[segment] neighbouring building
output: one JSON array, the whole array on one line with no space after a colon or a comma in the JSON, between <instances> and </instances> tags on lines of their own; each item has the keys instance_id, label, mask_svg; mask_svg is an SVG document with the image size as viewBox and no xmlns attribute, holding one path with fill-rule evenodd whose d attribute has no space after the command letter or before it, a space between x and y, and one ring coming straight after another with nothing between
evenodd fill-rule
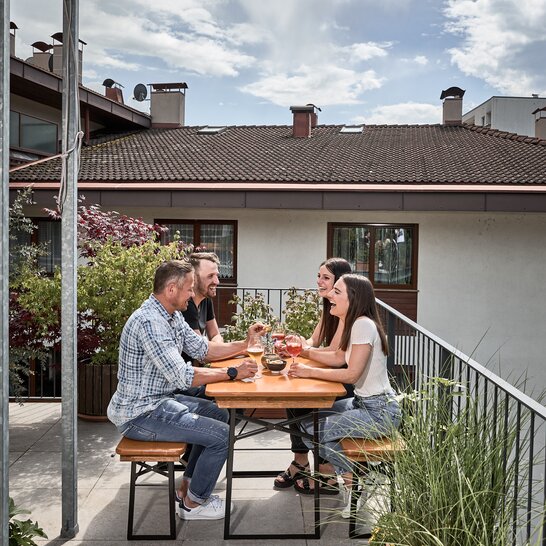
<instances>
[{"instance_id":1,"label":"neighbouring building","mask_svg":"<svg viewBox=\"0 0 546 546\"><path fill-rule=\"evenodd\" d=\"M539 97L537 94L530 97L520 97L494 96L483 103L464 114L462 118L463 123L494 129L500 131L505 131L533 137L538 136L535 132L535 123L534 112L538 109L546 107L546 97Z\"/></svg>"}]
</instances>

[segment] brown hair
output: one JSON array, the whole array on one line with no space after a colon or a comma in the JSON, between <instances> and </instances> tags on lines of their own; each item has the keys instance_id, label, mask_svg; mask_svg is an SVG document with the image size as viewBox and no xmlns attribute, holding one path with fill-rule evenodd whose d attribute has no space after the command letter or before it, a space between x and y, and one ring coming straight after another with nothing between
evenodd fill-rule
<instances>
[{"instance_id":1,"label":"brown hair","mask_svg":"<svg viewBox=\"0 0 546 546\"><path fill-rule=\"evenodd\" d=\"M345 274L341 278L345 284L349 302L349 306L340 343L340 349L346 351L349 344L352 326L358 317L365 316L371 319L376 325L381 341L383 353L388 356L389 352L389 348L386 335L379 316L376 303L374 289L369 279L365 276L353 274Z\"/></svg>"},{"instance_id":2,"label":"brown hair","mask_svg":"<svg viewBox=\"0 0 546 546\"><path fill-rule=\"evenodd\" d=\"M173 282L180 282L184 280L187 274L194 270L194 268L190 262L186 260L170 260L162 263L155 271L153 290L154 294L160 294L167 286L169 284Z\"/></svg>"},{"instance_id":3,"label":"brown hair","mask_svg":"<svg viewBox=\"0 0 546 546\"><path fill-rule=\"evenodd\" d=\"M220 265L220 261L218 257L215 253L211 252L195 252L191 254L187 258L195 270L199 270L201 260L206 260L214 263L219 266Z\"/></svg>"},{"instance_id":4,"label":"brown hair","mask_svg":"<svg viewBox=\"0 0 546 546\"><path fill-rule=\"evenodd\" d=\"M323 343L327 346L331 343L339 324L339 318L330 314L331 304L327 297L323 299L322 322L318 341L319 345ZM343 275L351 272L351 266L345 259L337 257L333 257L322 262L319 267L325 266L334 276L334 283Z\"/></svg>"}]
</instances>

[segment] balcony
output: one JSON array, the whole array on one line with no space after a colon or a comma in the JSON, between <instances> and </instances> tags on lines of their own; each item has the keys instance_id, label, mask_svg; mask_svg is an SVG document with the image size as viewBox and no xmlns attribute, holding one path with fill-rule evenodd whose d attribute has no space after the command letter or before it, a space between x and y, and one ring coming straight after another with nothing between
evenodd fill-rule
<instances>
[{"instance_id":1,"label":"balcony","mask_svg":"<svg viewBox=\"0 0 546 546\"><path fill-rule=\"evenodd\" d=\"M546 408L469 357L384 303L378 302L391 348L388 364L391 375L399 390L407 393L433 391L442 406L442 414L447 417L446 425L464 421L470 404L477 410L471 415L491 424L493 437L511 437L498 455L506 472L504 499L510 531L509 544L534 544L546 540L544 515L545 481L544 456ZM55 536L60 526L59 446L61 433L58 407L29 404L21 408L13 405L10 420L13 424L15 441L11 444L12 453L10 490L19 504L32 510L32 519L47 523L50 536ZM128 468L111 458L118 436L111 424L79 422L80 470L79 477L80 515L85 533L82 537L108 544L123 539L127 497ZM256 480L255 484L241 494L247 511L255 501L268 513L280 514L288 497L271 490L271 484ZM227 289L241 297L261 293L276 315L282 319L287 290L279 289ZM348 535L342 521L334 517L339 506L334 503L331 507L322 541L326 543L342 543ZM203 526L196 522L189 528L195 540L221 540L221 525ZM266 463L280 470L289 460L289 453L281 457L273 450ZM290 510L290 522L295 512L301 518L311 520L311 504L308 508L304 503ZM271 444L272 449L288 449L288 442L272 433ZM252 517L256 525L269 524L261 511ZM31 444L20 439L22 431L37 441ZM178 539L189 538L187 530L179 533ZM49 450L56 455L44 456L43 452ZM155 506L151 495L148 507ZM456 396L458 388L465 396ZM225 296L216 301L226 301Z\"/></svg>"}]
</instances>

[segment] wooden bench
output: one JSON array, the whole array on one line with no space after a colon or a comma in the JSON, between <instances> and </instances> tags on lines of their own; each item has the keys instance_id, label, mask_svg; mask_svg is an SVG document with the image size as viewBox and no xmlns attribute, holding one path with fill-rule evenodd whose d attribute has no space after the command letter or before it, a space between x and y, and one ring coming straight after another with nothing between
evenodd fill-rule
<instances>
[{"instance_id":1,"label":"wooden bench","mask_svg":"<svg viewBox=\"0 0 546 546\"><path fill-rule=\"evenodd\" d=\"M349 534L350 538L371 538L371 533L356 534L356 519L359 493L358 489L359 485L359 478L366 476L370 469L369 463L380 463L389 474L391 485L391 500L393 495L394 483L394 461L397 454L406 448L404 441L400 435L398 434L392 437L385 437L376 439L348 438L343 439L341 443L345 455L353 464L353 479L350 498L351 504L349 523Z\"/></svg>"},{"instance_id":2,"label":"wooden bench","mask_svg":"<svg viewBox=\"0 0 546 546\"><path fill-rule=\"evenodd\" d=\"M120 461L131 462L131 470L127 535L127 540L147 540L176 539L175 513L175 470L183 469L182 465L177 464L187 447L185 443L175 442L164 442L142 441L133 440L123 437L116 448L116 452L120 457ZM136 486L148 486L152 484L137 484L137 479L151 472L168 477L169 498L170 535L135 535L133 531L135 495ZM148 464L149 461L156 462L155 466Z\"/></svg>"}]
</instances>

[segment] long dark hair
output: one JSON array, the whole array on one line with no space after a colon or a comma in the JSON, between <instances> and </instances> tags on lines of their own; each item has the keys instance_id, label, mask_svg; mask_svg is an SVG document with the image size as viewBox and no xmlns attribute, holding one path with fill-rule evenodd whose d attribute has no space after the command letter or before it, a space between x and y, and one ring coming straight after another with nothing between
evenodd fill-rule
<instances>
[{"instance_id":1,"label":"long dark hair","mask_svg":"<svg viewBox=\"0 0 546 546\"><path fill-rule=\"evenodd\" d=\"M349 344L352 326L358 317L365 316L371 319L376 325L380 336L383 353L388 356L389 352L389 348L386 335L378 313L373 286L368 278L361 275L351 274L344 274L342 279L346 287L349 303L348 311L346 317L340 345L340 350L346 351Z\"/></svg>"},{"instance_id":2,"label":"long dark hair","mask_svg":"<svg viewBox=\"0 0 546 546\"><path fill-rule=\"evenodd\" d=\"M327 298L323 298L322 322L318 341L319 345L323 343L327 346L331 343L337 329L339 322L339 318L330 314L331 303ZM334 283L343 275L351 272L351 266L345 259L337 257L333 257L322 262L319 267L325 266L334 276Z\"/></svg>"}]
</instances>

